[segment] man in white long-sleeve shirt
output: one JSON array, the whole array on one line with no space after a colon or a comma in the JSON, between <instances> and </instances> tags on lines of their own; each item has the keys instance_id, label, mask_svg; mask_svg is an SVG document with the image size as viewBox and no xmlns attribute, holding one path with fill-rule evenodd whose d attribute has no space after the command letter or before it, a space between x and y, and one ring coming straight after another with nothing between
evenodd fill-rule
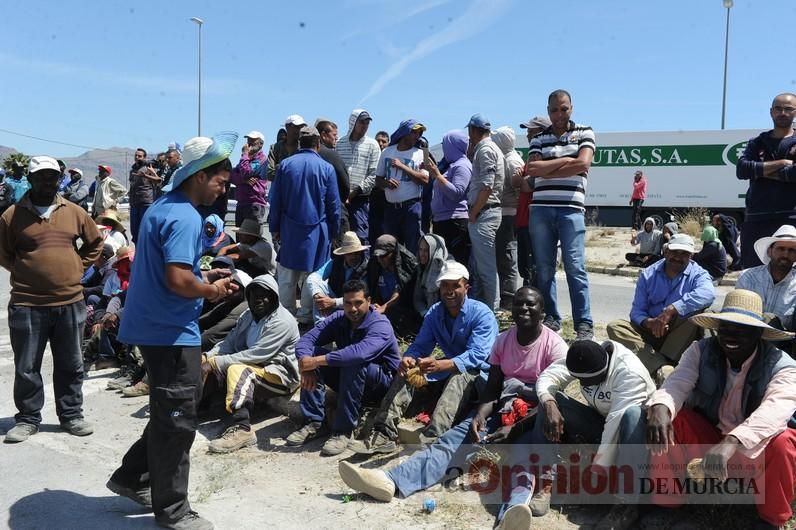
<instances>
[{"instance_id":1,"label":"man in white long-sleeve shirt","mask_svg":"<svg viewBox=\"0 0 796 530\"><path fill-rule=\"evenodd\" d=\"M348 198L344 197L340 198L348 209L350 229L355 232L364 244L368 239L369 225L368 220L370 195L375 185L376 170L381 150L376 140L367 136L367 132L372 119L369 113L363 109L354 109L349 118L349 131L344 137L338 140L335 149L346 166L349 175L351 192Z\"/></svg>"},{"instance_id":2,"label":"man in white long-sleeve shirt","mask_svg":"<svg viewBox=\"0 0 796 530\"><path fill-rule=\"evenodd\" d=\"M644 442L644 430L636 428L642 414L639 407L656 390L647 370L635 354L617 342L609 341L599 344L590 340L574 341L570 347L565 360L559 360L544 370L537 381L536 390L540 405L534 427L533 443L577 443L600 444L592 464L597 468L610 466L615 463L619 445L641 446ZM582 396L587 404L570 397L562 391L576 378L580 383ZM617 504L623 510L634 505ZM537 494L537 504L544 500ZM549 503L549 492L543 502ZM613 518L617 514L609 513L607 518Z\"/></svg>"},{"instance_id":3,"label":"man in white long-sleeve shirt","mask_svg":"<svg viewBox=\"0 0 796 530\"><path fill-rule=\"evenodd\" d=\"M300 379L295 351L295 346L299 338L299 332L296 320L279 302L277 281L269 274L256 277L246 288L245 294L249 307L240 317L236 325L226 338L202 357L202 374L212 385L213 379L226 386L226 410L231 415L232 425L227 428L220 438L210 443L209 450L214 453L228 453L256 443L256 435L251 431L250 414L254 404L254 391L257 386L265 388L270 394L288 396L297 390Z\"/></svg>"}]
</instances>

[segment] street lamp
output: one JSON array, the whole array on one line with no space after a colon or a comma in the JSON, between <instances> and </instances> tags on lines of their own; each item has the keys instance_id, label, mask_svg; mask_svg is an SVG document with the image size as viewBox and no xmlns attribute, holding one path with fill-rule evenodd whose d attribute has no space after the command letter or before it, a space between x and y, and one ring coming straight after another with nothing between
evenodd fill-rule
<instances>
[{"instance_id":1,"label":"street lamp","mask_svg":"<svg viewBox=\"0 0 796 530\"><path fill-rule=\"evenodd\" d=\"M723 89L721 121L721 129L724 130L725 126L726 99L727 81L728 52L729 32L730 10L733 6L733 0L723 0L723 5L726 10L726 18L725 41L724 64Z\"/></svg>"},{"instance_id":2,"label":"street lamp","mask_svg":"<svg viewBox=\"0 0 796 530\"><path fill-rule=\"evenodd\" d=\"M201 136L201 33L203 22L203 20L197 17L191 17L190 20L198 25L198 131L197 136Z\"/></svg>"}]
</instances>

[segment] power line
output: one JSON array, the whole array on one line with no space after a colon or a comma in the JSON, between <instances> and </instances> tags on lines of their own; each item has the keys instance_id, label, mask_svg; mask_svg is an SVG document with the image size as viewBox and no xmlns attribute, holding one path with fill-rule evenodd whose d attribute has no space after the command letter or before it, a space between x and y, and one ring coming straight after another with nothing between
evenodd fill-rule
<instances>
[{"instance_id":1,"label":"power line","mask_svg":"<svg viewBox=\"0 0 796 530\"><path fill-rule=\"evenodd\" d=\"M120 153L127 153L126 149L103 148L91 146L70 143L56 140L48 139L40 137L0 128L0 132L4 132L9 134L41 141L56 144L93 150L116 151Z\"/></svg>"}]
</instances>

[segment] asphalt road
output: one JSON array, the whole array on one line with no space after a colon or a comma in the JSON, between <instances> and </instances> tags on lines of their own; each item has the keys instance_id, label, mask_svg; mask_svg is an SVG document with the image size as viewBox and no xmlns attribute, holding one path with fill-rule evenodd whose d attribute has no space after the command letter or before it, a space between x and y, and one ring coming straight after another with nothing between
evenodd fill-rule
<instances>
[{"instance_id":1,"label":"asphalt road","mask_svg":"<svg viewBox=\"0 0 796 530\"><path fill-rule=\"evenodd\" d=\"M475 501L470 505L440 507L432 516L422 515L417 505L425 495L395 501L388 506L355 497L350 503L342 494L346 492L337 475L337 459L319 458L320 441L304 451L288 452L280 440L296 427L282 416L272 414L254 423L258 446L230 456L208 456L206 444L224 429L220 419L202 423L192 451L191 498L195 508L215 523L217 528L348 528L477 527L490 528L493 516ZM52 398L52 361L47 352L42 371L47 390L41 432L25 443L13 445L0 444L0 508L0 526L15 529L56 528L62 529L155 528L153 516L130 501L107 492L104 485L124 453L144 428L147 414L147 398L124 399L104 389L112 370L89 373L84 385L85 417L95 423L96 434L82 439L60 432ZM591 275L591 299L595 322L604 324L615 318L626 318L634 290L632 278ZM0 435L12 427L15 410L12 395L14 365L8 338L7 312L0 308ZM552 529L577 528L567 517L553 512L538 523ZM8 273L2 269L0 273L0 307L5 308L9 299ZM563 276L559 275L559 297L562 315L569 315L568 294ZM720 288L721 299L728 288Z\"/></svg>"}]
</instances>

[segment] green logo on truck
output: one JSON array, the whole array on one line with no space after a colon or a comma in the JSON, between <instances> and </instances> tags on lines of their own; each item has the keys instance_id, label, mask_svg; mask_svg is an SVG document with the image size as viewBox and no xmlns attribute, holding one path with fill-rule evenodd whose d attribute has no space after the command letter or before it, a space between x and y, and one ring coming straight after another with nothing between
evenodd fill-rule
<instances>
[{"instance_id":1,"label":"green logo on truck","mask_svg":"<svg viewBox=\"0 0 796 530\"><path fill-rule=\"evenodd\" d=\"M694 145L623 146L598 146L593 159L592 165L596 167L633 167L656 166L716 166L735 165L746 143L744 142L729 146L724 144Z\"/></svg>"}]
</instances>

